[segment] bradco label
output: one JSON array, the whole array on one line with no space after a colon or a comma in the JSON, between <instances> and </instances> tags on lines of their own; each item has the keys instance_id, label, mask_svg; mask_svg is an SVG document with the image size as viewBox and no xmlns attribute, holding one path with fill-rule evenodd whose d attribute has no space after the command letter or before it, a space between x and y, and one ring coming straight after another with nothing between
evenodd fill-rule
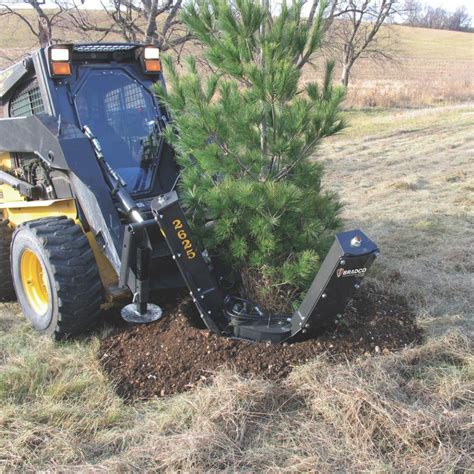
<instances>
[{"instance_id":1,"label":"bradco label","mask_svg":"<svg viewBox=\"0 0 474 474\"><path fill-rule=\"evenodd\" d=\"M337 277L347 277L351 276L360 277L364 277L367 270L366 266L362 268L353 269L349 269L345 270L344 268L339 268L336 273Z\"/></svg>"}]
</instances>

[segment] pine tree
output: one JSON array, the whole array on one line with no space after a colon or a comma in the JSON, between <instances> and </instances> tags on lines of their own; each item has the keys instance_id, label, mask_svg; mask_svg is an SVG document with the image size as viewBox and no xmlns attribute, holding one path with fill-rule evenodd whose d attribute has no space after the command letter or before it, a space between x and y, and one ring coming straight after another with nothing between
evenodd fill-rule
<instances>
[{"instance_id":1,"label":"pine tree","mask_svg":"<svg viewBox=\"0 0 474 474\"><path fill-rule=\"evenodd\" d=\"M182 170L180 194L192 226L202 245L228 262L242 275L246 296L254 298L266 309L288 311L293 299L307 289L340 224L338 214L341 206L335 194L321 188L322 165L312 158L320 140L339 131L345 125L340 116L340 105L344 97L343 89L332 85L333 62L327 63L323 83L301 84L302 68L320 48L324 26L324 1L313 23L309 23L302 15L303 1L294 0L289 6L284 1L280 13L272 17L266 6L250 0L198 0L188 4L181 19L205 49L205 57L213 72L205 74L198 69L195 58L188 58L186 74L178 74L170 57L164 59L171 91L158 90L159 98L171 112L173 123L165 132L167 140L174 145Z\"/></svg>"}]
</instances>

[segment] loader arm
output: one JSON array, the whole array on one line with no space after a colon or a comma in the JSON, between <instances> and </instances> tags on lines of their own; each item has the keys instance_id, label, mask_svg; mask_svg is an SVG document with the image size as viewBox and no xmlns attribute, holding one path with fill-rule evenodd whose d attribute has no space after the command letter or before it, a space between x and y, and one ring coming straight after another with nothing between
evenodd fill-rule
<instances>
[{"instance_id":1,"label":"loader arm","mask_svg":"<svg viewBox=\"0 0 474 474\"><path fill-rule=\"evenodd\" d=\"M314 329L323 326L344 311L347 304L359 288L362 280L379 252L377 246L361 230L353 230L337 234L333 244L302 303L292 316L276 316L265 314L254 304L249 301L227 294L221 289L197 245L192 239L190 227L179 203L177 193L173 191L154 199L151 206L154 217L159 225L176 263L204 322L209 329L229 337L261 341L282 342L309 328Z\"/></svg>"}]
</instances>

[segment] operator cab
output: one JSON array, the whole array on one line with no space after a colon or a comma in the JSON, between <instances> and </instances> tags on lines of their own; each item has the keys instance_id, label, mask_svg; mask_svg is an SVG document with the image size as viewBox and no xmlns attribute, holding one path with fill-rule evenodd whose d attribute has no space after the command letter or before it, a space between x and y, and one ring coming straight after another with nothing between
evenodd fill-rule
<instances>
[{"instance_id":1,"label":"operator cab","mask_svg":"<svg viewBox=\"0 0 474 474\"><path fill-rule=\"evenodd\" d=\"M121 262L119 271L121 284L129 287L135 296L137 292L137 273L134 247L136 243L129 241L129 226L134 220L131 216L139 216L139 220L150 222L147 226L132 235L142 234L144 246L149 248L149 279L151 289L183 286L183 281L172 259L168 248L158 227L153 224L150 204L153 198L173 190L178 180L178 169L172 149L163 138L161 133L169 122L166 110L157 101L154 92L156 86L165 86L157 47L134 44L101 44L54 45L43 51L48 64L47 78L54 116L58 119L60 132L59 136L64 148L70 146L70 164L74 162L83 174L82 181L89 184L105 179L111 192L110 197L104 196L98 200ZM96 138L107 167L111 168L117 179L101 167L104 178L95 176L84 155L79 154L75 144L76 137L83 137L86 129ZM106 211L102 205L110 198L116 211ZM103 186L97 183L94 194L98 196L103 194ZM124 199L127 194L132 198Z\"/></svg>"},{"instance_id":2,"label":"operator cab","mask_svg":"<svg viewBox=\"0 0 474 474\"><path fill-rule=\"evenodd\" d=\"M71 125L83 130L86 125L99 142L105 159L126 185L127 192L139 201L147 201L154 196L170 191L176 182L177 170L172 151L160 135L167 121L166 111L156 101L153 91L155 84L164 85L159 58L159 51L157 47L126 44L95 45L53 46L48 49L50 77L57 85L56 115L61 116L65 131Z\"/></svg>"}]
</instances>

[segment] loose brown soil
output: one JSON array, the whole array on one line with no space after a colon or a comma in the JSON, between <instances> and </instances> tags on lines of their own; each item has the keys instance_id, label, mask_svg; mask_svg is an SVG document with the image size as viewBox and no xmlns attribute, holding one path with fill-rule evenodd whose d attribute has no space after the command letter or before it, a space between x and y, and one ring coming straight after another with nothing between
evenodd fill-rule
<instances>
[{"instance_id":1,"label":"loose brown soil","mask_svg":"<svg viewBox=\"0 0 474 474\"><path fill-rule=\"evenodd\" d=\"M291 344L277 345L231 340L197 327L196 313L192 302L187 299L178 304L171 304L160 321L153 324L118 328L114 333L103 339L100 351L100 359L106 372L116 381L118 392L125 398L131 400L170 395L192 389L198 384L204 383L212 377L212 372L220 367L227 366L244 375L258 375L274 380L283 378L289 374L294 366L300 365L323 353L335 360L382 355L421 341L421 331L416 325L414 316L405 302L398 297L380 294L371 288L366 288L348 306L341 321L321 334Z\"/></svg>"}]
</instances>

